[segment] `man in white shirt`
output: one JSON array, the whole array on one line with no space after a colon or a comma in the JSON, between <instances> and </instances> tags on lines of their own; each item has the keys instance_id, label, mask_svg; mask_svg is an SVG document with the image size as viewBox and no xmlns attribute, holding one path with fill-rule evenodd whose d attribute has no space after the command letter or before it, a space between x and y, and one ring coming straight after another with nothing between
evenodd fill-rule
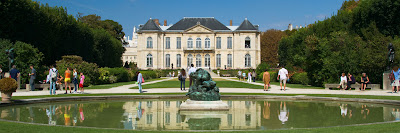
<instances>
[{"instance_id":1,"label":"man in white shirt","mask_svg":"<svg viewBox=\"0 0 400 133\"><path fill-rule=\"evenodd\" d=\"M287 79L289 79L288 71L282 66L278 73L278 77L276 78L280 81L280 85L281 89L279 90L282 90L282 84L285 84L283 85L284 87L284 92L286 89L286 83Z\"/></svg>"},{"instance_id":2,"label":"man in white shirt","mask_svg":"<svg viewBox=\"0 0 400 133\"><path fill-rule=\"evenodd\" d=\"M190 75L192 73L196 72L196 69L192 63L191 66L191 67L188 72L190 81L189 85L191 86L192 85L192 81L193 81Z\"/></svg>"},{"instance_id":3,"label":"man in white shirt","mask_svg":"<svg viewBox=\"0 0 400 133\"><path fill-rule=\"evenodd\" d=\"M347 77L344 72L343 74L342 72L342 75L340 79L340 83L338 87L338 88L343 87L340 89L347 89L346 86L347 81Z\"/></svg>"}]
</instances>

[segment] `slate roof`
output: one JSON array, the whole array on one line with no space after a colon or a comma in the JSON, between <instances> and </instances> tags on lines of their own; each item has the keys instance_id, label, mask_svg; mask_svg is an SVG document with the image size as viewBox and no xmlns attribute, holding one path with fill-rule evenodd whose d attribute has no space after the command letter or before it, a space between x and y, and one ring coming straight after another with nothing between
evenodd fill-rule
<instances>
[{"instance_id":1,"label":"slate roof","mask_svg":"<svg viewBox=\"0 0 400 133\"><path fill-rule=\"evenodd\" d=\"M220 22L214 18L189 18L185 17L169 28L166 30L185 30L194 26L199 22L200 22L200 24L212 30L231 30L228 28Z\"/></svg>"},{"instance_id":2,"label":"slate roof","mask_svg":"<svg viewBox=\"0 0 400 133\"><path fill-rule=\"evenodd\" d=\"M251 23L249 23L251 22L247 20L247 17L240 25L236 30L237 31L250 31L257 30L255 31L259 30Z\"/></svg>"},{"instance_id":3,"label":"slate roof","mask_svg":"<svg viewBox=\"0 0 400 133\"><path fill-rule=\"evenodd\" d=\"M149 31L158 31L162 29L152 20L154 19L150 19L146 22L147 23L143 25L140 29L142 31L148 30Z\"/></svg>"}]
</instances>

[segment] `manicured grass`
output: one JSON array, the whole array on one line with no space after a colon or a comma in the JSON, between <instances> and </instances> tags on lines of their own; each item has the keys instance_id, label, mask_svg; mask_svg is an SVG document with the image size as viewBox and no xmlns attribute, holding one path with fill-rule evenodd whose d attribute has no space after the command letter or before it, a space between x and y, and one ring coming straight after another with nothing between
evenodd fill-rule
<instances>
[{"instance_id":1,"label":"manicured grass","mask_svg":"<svg viewBox=\"0 0 400 133\"><path fill-rule=\"evenodd\" d=\"M223 78L214 78L211 80L216 81L230 81ZM171 81L179 81L178 78L174 78L176 79L168 80ZM186 81L189 81L189 78L186 78Z\"/></svg>"},{"instance_id":2,"label":"manicured grass","mask_svg":"<svg viewBox=\"0 0 400 133\"><path fill-rule=\"evenodd\" d=\"M129 82L122 82L110 84L98 85L96 85L83 88L85 89L109 89L115 87L123 86L124 85L135 84L136 81L131 81ZM146 80L144 81L149 82L159 80L166 79L164 78L157 78L155 79L151 79Z\"/></svg>"},{"instance_id":3,"label":"manicured grass","mask_svg":"<svg viewBox=\"0 0 400 133\"><path fill-rule=\"evenodd\" d=\"M242 88L259 89L263 89L263 86L256 85L239 82L231 81L215 81L218 87L221 88ZM159 88L180 88L180 81L162 81L164 82L160 82L152 84L142 85L142 89ZM186 81L185 84L186 88L189 88L189 81ZM138 89L138 87L133 87L129 89Z\"/></svg>"},{"instance_id":4,"label":"manicured grass","mask_svg":"<svg viewBox=\"0 0 400 133\"><path fill-rule=\"evenodd\" d=\"M175 133L181 131L137 131L129 130L107 129L84 128L80 128L61 126L56 126L38 125L12 122L0 121L0 131L7 133L22 133L20 132L29 133L45 132L54 133L129 133L133 132L148 133ZM255 131L226 131L226 132L249 133L265 133L295 132L318 133L324 132L333 133L338 133L336 132L345 133L354 133L377 132L391 132L395 133L400 132L400 122L394 123L379 124L367 125L356 126L336 127L323 128L309 129L303 129L281 130L277 130ZM214 133L225 132L223 131L217 131ZM189 133L195 133L194 131Z\"/></svg>"}]
</instances>

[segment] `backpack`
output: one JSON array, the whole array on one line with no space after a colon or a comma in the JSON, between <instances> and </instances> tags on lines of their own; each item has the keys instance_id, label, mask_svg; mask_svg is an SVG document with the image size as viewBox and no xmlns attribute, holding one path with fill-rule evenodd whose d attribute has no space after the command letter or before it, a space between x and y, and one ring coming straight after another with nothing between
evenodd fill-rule
<instances>
[{"instance_id":1,"label":"backpack","mask_svg":"<svg viewBox=\"0 0 400 133\"><path fill-rule=\"evenodd\" d=\"M55 81L57 78L57 69L55 72L52 68L51 70L52 70L51 76L50 74L52 81Z\"/></svg>"}]
</instances>

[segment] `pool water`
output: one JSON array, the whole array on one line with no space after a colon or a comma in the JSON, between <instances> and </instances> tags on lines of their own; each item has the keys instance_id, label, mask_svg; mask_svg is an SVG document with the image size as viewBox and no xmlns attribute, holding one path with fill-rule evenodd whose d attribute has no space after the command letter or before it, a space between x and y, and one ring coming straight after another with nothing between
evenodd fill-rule
<instances>
[{"instance_id":1,"label":"pool water","mask_svg":"<svg viewBox=\"0 0 400 133\"><path fill-rule=\"evenodd\" d=\"M400 120L400 107L386 105L343 102L326 102L304 101L287 101L267 100L263 101L255 100L238 100L230 101L224 100L230 107L229 111L179 111L179 106L185 100L142 100L106 101L98 101L82 102L74 101L58 103L36 104L4 107L0 108L0 117L7 120L54 125L77 126L89 127L110 128L137 130L259 130L278 129L309 128L338 126L391 121Z\"/></svg>"}]
</instances>

